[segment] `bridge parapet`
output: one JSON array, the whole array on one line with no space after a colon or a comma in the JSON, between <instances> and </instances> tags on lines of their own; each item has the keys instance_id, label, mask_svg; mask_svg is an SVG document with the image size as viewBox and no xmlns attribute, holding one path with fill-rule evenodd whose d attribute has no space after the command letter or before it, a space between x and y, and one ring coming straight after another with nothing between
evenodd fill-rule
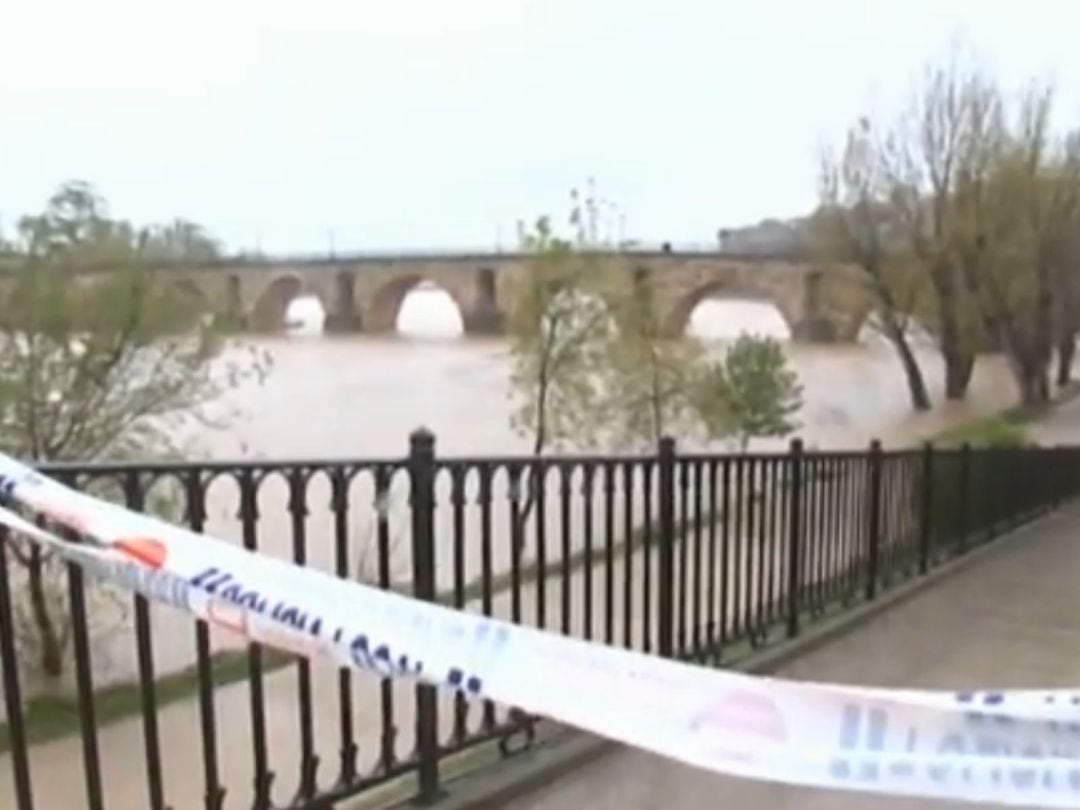
<instances>
[{"instance_id":1,"label":"bridge parapet","mask_svg":"<svg viewBox=\"0 0 1080 810\"><path fill-rule=\"evenodd\" d=\"M424 280L440 287L455 301L468 334L500 334L513 294L513 276L524 272L534 254L522 252L486 253L431 253L385 255L372 253L336 256L311 256L290 258L228 257L211 266L177 262L161 265L161 271L175 276L176 283L201 297L207 309L256 331L282 330L289 302L299 296L316 296L327 314L327 329L373 333L393 333L400 307L407 293ZM647 270L656 289L669 333L681 335L696 304L712 296L763 301L774 305L786 321L793 339L810 342L854 341L871 305L856 270L842 267L824 267L793 255L740 254L713 250L595 250L594 255L623 263L631 270ZM13 265L0 259L0 284ZM86 267L84 275L91 276L103 268Z\"/></svg>"}]
</instances>

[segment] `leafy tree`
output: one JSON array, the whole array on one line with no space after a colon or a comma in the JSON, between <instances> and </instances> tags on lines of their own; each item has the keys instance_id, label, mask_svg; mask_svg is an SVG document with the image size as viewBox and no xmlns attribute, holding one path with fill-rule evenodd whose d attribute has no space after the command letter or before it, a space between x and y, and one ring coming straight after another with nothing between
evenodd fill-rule
<instances>
[{"instance_id":1,"label":"leafy tree","mask_svg":"<svg viewBox=\"0 0 1080 810\"><path fill-rule=\"evenodd\" d=\"M511 359L510 396L516 402L511 424L518 434L532 439L531 455L539 459L549 448L589 445L591 404L601 397L595 370L601 363L605 337L611 328L611 316L602 298L607 264L600 255L582 250L584 230L579 232L578 244L556 237L547 217L538 220L532 233L522 230L522 249L530 255L518 279L507 322ZM523 526L536 502L538 488L544 485L535 466L530 470L516 533L516 543L524 543ZM571 224L583 229L581 206L575 193ZM591 204L584 215L591 214Z\"/></svg>"},{"instance_id":2,"label":"leafy tree","mask_svg":"<svg viewBox=\"0 0 1080 810\"><path fill-rule=\"evenodd\" d=\"M585 443L588 405L600 397L594 372L601 360L603 341L611 328L611 316L602 298L604 267L599 258L575 250L572 244L553 235L549 220L541 218L526 239L526 248L532 253L519 279L507 323L511 354L511 395L517 402L512 424L519 433L532 438L532 453L538 456L550 447Z\"/></svg>"},{"instance_id":3,"label":"leafy tree","mask_svg":"<svg viewBox=\"0 0 1080 810\"><path fill-rule=\"evenodd\" d=\"M802 390L795 372L789 368L782 346L777 340L768 337L742 334L720 360L705 367L695 387L694 403L711 440L735 435L743 452L753 437L785 437L799 427L793 417L802 406Z\"/></svg>"},{"instance_id":4,"label":"leafy tree","mask_svg":"<svg viewBox=\"0 0 1080 810\"><path fill-rule=\"evenodd\" d=\"M206 408L229 387L263 376L265 361L252 353L221 356L223 341L185 296L168 283L167 274L154 268L153 233L109 218L104 200L87 183L75 182L63 185L40 215L22 218L18 261L2 290L0 317L0 450L35 461L119 459L150 456L173 457L182 454L178 427L191 421L206 426L220 426L227 415L212 419ZM25 548L11 546L26 575L24 597L42 672L50 677L62 674L69 630L62 594L63 565L32 543Z\"/></svg>"},{"instance_id":5,"label":"leafy tree","mask_svg":"<svg viewBox=\"0 0 1080 810\"><path fill-rule=\"evenodd\" d=\"M702 345L690 336L670 335L665 329L650 273L643 269L619 273L620 279L609 295L617 328L608 337L599 374L603 397L591 411L596 422L595 435L604 436L609 444L621 448L654 447L662 436L690 433L698 425L692 399L693 382L703 355Z\"/></svg>"}]
</instances>

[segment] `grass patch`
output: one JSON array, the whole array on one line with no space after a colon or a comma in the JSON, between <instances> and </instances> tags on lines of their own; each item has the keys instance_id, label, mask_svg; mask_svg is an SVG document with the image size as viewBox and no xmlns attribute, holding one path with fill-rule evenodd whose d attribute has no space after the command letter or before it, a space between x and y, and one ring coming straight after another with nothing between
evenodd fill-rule
<instances>
[{"instance_id":1,"label":"grass patch","mask_svg":"<svg viewBox=\"0 0 1080 810\"><path fill-rule=\"evenodd\" d=\"M958 446L966 442L974 448L1012 448L1036 445L1026 429L1027 425L1045 416L1056 408L1080 396L1080 381L1074 381L1059 389L1049 402L1038 406L1014 406L999 413L974 419L944 430L931 437L934 442L947 446Z\"/></svg>"},{"instance_id":2,"label":"grass patch","mask_svg":"<svg viewBox=\"0 0 1080 810\"><path fill-rule=\"evenodd\" d=\"M1015 448L1029 446L1033 444L1023 423L1011 420L1006 415L998 414L961 424L946 430L936 436L936 443L948 447L955 447L966 443L974 448Z\"/></svg>"}]
</instances>

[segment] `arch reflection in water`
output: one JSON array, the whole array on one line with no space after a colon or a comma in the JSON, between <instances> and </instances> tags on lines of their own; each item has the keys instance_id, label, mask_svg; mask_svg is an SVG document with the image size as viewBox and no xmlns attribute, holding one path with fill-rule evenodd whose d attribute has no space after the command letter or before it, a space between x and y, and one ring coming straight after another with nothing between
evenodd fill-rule
<instances>
[{"instance_id":1,"label":"arch reflection in water","mask_svg":"<svg viewBox=\"0 0 1080 810\"><path fill-rule=\"evenodd\" d=\"M745 333L771 337L781 340L790 340L790 330L784 317L774 305L762 301L735 299L707 298L696 305L690 315L686 331L690 336L709 341L719 341L732 340Z\"/></svg>"},{"instance_id":2,"label":"arch reflection in water","mask_svg":"<svg viewBox=\"0 0 1080 810\"><path fill-rule=\"evenodd\" d=\"M285 312L285 325L286 331L289 335L304 336L323 335L326 319L326 311L318 297L311 295L295 297L289 303Z\"/></svg>"},{"instance_id":3,"label":"arch reflection in water","mask_svg":"<svg viewBox=\"0 0 1080 810\"><path fill-rule=\"evenodd\" d=\"M464 333L464 322L461 311L451 295L439 286L429 281L421 281L407 292L399 308L395 323L396 332L400 335L413 338L438 339L460 338Z\"/></svg>"}]
</instances>

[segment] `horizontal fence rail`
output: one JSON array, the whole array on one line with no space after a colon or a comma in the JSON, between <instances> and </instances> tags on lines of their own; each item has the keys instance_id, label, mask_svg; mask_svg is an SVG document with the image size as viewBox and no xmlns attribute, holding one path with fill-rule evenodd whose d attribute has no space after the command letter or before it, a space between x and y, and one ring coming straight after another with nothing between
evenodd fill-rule
<instances>
[{"instance_id":1,"label":"horizontal fence rail","mask_svg":"<svg viewBox=\"0 0 1080 810\"><path fill-rule=\"evenodd\" d=\"M272 556L423 599L610 645L717 666L730 666L762 646L797 636L805 625L868 600L1056 507L1080 489L1080 448L882 450L877 442L862 452L807 452L796 439L786 454L681 454L669 438L648 456L438 458L431 433L414 432L404 458L378 460L55 466L43 470L69 485ZM33 545L0 534L0 665L4 712L0 734L0 806L18 808L236 808L313 810L399 782L421 804L443 796L442 763L488 743L504 758L530 747L536 720L518 709L387 680L239 642L205 623L90 581Z\"/></svg>"}]
</instances>

